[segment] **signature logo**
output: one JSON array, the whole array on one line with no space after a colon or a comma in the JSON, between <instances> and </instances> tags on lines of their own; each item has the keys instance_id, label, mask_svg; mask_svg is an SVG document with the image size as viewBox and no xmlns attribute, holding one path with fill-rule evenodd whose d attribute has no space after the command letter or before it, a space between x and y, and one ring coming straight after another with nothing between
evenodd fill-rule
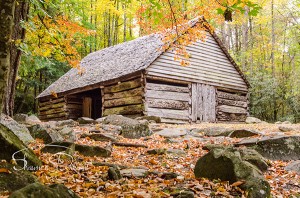
<instances>
[{"instance_id":1,"label":"signature logo","mask_svg":"<svg viewBox=\"0 0 300 198\"><path fill-rule=\"evenodd\" d=\"M41 167L39 166L33 166L28 163L26 156L22 151L29 150L29 148L27 148L14 152L12 156L12 161L19 166L14 166L13 169L17 171L21 170L36 171L41 169ZM54 164L61 165L66 163L67 161L71 167L72 165L74 160L73 156L69 154L64 151L62 151L54 154L50 156L49 162ZM68 147L59 145L53 145L48 144L44 146L47 147L56 147L62 148L66 150L68 149ZM21 153L22 154L24 155L21 157L19 157Z\"/></svg>"}]
</instances>

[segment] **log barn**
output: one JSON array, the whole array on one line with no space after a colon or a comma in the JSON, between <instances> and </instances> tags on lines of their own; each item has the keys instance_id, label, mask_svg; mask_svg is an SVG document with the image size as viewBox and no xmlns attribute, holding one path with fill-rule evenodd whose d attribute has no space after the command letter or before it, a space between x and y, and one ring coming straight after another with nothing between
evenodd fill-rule
<instances>
[{"instance_id":1,"label":"log barn","mask_svg":"<svg viewBox=\"0 0 300 198\"><path fill-rule=\"evenodd\" d=\"M249 83L216 34L207 28L205 41L199 40L185 47L190 56L188 66L181 66L179 61L174 60L174 51L170 49L164 52L160 49L164 44L159 34L148 35L94 52L86 56L81 62L81 72L74 68L69 71L52 84L38 96L39 104L39 118L44 121L52 120L75 119L82 117L98 118L112 114L119 114L131 117L146 115L161 117L163 122L170 123L203 122L244 122L248 113L248 95ZM199 21L192 21L191 29Z\"/></svg>"}]
</instances>

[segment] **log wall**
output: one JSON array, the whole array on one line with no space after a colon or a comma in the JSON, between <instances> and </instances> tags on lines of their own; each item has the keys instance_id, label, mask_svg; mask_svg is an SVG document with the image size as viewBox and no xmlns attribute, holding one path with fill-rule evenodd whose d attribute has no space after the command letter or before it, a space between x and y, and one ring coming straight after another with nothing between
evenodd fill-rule
<instances>
[{"instance_id":1,"label":"log wall","mask_svg":"<svg viewBox=\"0 0 300 198\"><path fill-rule=\"evenodd\" d=\"M67 118L68 117L68 113L66 103L66 101L64 97L60 97L60 98L51 99L47 101L40 101L39 103L39 107L38 116L41 121L58 120L63 120Z\"/></svg>"},{"instance_id":2,"label":"log wall","mask_svg":"<svg viewBox=\"0 0 300 198\"><path fill-rule=\"evenodd\" d=\"M151 116L158 116L162 118L162 122L173 123L184 123L189 120L189 116L190 92L188 84L175 84L169 83L162 81L154 81L147 79L145 90L145 110L144 114Z\"/></svg>"},{"instance_id":3,"label":"log wall","mask_svg":"<svg viewBox=\"0 0 300 198\"><path fill-rule=\"evenodd\" d=\"M66 96L66 108L68 113L67 117L69 118L67 119L73 119L75 120L82 116L82 109L83 101L82 97L79 97L75 95L68 95L70 96Z\"/></svg>"},{"instance_id":4,"label":"log wall","mask_svg":"<svg viewBox=\"0 0 300 198\"><path fill-rule=\"evenodd\" d=\"M231 92L227 92L222 90L217 90L217 109L217 120L220 122L244 122L246 119L248 112L248 97L244 94Z\"/></svg>"},{"instance_id":5,"label":"log wall","mask_svg":"<svg viewBox=\"0 0 300 198\"><path fill-rule=\"evenodd\" d=\"M102 108L103 116L105 116L113 114L117 114L131 116L142 116L144 108L143 102L144 88L142 76L138 77L138 78L126 81L113 85L105 87L101 89L102 95L102 104L103 102Z\"/></svg>"}]
</instances>

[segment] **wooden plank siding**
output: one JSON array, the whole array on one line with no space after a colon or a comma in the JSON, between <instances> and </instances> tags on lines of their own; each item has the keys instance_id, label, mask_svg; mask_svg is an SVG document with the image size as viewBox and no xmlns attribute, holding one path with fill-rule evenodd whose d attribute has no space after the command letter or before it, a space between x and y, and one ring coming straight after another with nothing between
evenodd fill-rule
<instances>
[{"instance_id":1,"label":"wooden plank siding","mask_svg":"<svg viewBox=\"0 0 300 198\"><path fill-rule=\"evenodd\" d=\"M189 88L187 84L172 83L165 81L152 81L147 78L145 88L145 114L152 116L158 116L162 118L162 122L171 123L185 123L189 121L189 104L191 99L190 96L190 92Z\"/></svg>"},{"instance_id":2,"label":"wooden plank siding","mask_svg":"<svg viewBox=\"0 0 300 198\"><path fill-rule=\"evenodd\" d=\"M179 61L174 61L174 51L168 51L164 53L153 62L146 70L147 75L180 80L189 82L206 84L207 85L211 85L216 87L232 89L240 91L247 92L248 88L246 83L240 74L226 55L220 46L212 36L211 34L207 34L206 42L198 41L191 45L187 46L187 51L191 57L185 60L189 62L189 66L181 66Z\"/></svg>"},{"instance_id":3,"label":"wooden plank siding","mask_svg":"<svg viewBox=\"0 0 300 198\"><path fill-rule=\"evenodd\" d=\"M126 81L107 87L102 87L102 116L105 116L113 114L117 114L131 116L129 115L140 116L143 114L144 108L143 101L144 89L142 85L143 84L141 75L140 77L130 80Z\"/></svg>"}]
</instances>

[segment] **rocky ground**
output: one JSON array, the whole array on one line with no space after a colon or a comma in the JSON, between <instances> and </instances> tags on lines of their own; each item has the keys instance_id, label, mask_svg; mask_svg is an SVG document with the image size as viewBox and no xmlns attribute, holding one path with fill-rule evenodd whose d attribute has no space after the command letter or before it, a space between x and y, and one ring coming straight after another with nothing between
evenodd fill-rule
<instances>
[{"instance_id":1,"label":"rocky ground","mask_svg":"<svg viewBox=\"0 0 300 198\"><path fill-rule=\"evenodd\" d=\"M253 169L257 170L253 175L269 183L272 197L300 197L300 163L296 160L300 159L299 144L300 124L270 124L266 123L256 124L209 124L175 125L155 123L150 123L143 121L138 121L139 128L134 128L137 132L133 137L127 133L133 128L123 127L132 124L127 120L123 123L106 122L100 119L100 121L72 122L31 123L26 125L35 140L28 145L43 163L38 169L32 171L38 182L45 185L56 184L62 184L76 193L80 197L161 197L245 197L250 196L248 191L243 185L248 182L249 177L235 172L234 181L229 182L216 179L196 178L194 173L196 164L199 159L213 150L215 145L222 145L220 151L226 150L228 146L233 145L238 146L243 145L254 148L266 158L259 162L266 166L267 170L256 165ZM1 166L5 159L0 164L0 179L3 174L16 174L10 168ZM0 181L0 190L2 197L8 197L10 193L20 188L2 190ZM220 155L224 156L232 156L243 152L234 149ZM48 144L66 146L59 154L54 145L45 147L45 142ZM243 163L251 167L248 162L244 163L245 159L238 156L239 162L234 161L234 163ZM205 161L207 165L207 171L215 165L210 161ZM145 125L149 126L152 133L143 128Z\"/></svg>"}]
</instances>

